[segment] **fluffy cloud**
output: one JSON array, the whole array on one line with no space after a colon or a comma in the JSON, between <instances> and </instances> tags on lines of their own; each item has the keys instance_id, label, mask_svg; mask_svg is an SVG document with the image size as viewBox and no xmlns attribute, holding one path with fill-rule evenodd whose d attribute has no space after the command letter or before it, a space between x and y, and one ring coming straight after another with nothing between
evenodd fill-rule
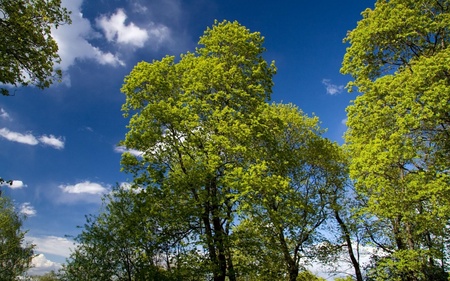
<instances>
[{"instance_id":1,"label":"fluffy cloud","mask_svg":"<svg viewBox=\"0 0 450 281\"><path fill-rule=\"evenodd\" d=\"M23 134L11 131L6 128L2 128L1 130L0 128L0 136L10 141L31 145L36 145L40 142L33 135L29 133L27 134Z\"/></svg>"},{"instance_id":2,"label":"fluffy cloud","mask_svg":"<svg viewBox=\"0 0 450 281\"><path fill-rule=\"evenodd\" d=\"M341 93L344 89L344 86L342 85L336 85L331 83L331 80L327 79L323 79L322 82L323 85L325 85L327 94L334 95Z\"/></svg>"},{"instance_id":3,"label":"fluffy cloud","mask_svg":"<svg viewBox=\"0 0 450 281\"><path fill-rule=\"evenodd\" d=\"M64 185L59 185L55 191L56 193L54 198L56 203L59 204L101 204L102 200L101 201L102 196L110 192L112 187L106 186L102 184L88 181L85 181L74 184Z\"/></svg>"},{"instance_id":4,"label":"fluffy cloud","mask_svg":"<svg viewBox=\"0 0 450 281\"><path fill-rule=\"evenodd\" d=\"M103 30L108 41L114 41L120 44L132 45L136 47L143 47L145 43L149 37L147 30L139 28L133 23L125 24L127 17L125 13L122 9L118 9L115 14L110 17L103 16L97 19L97 25Z\"/></svg>"},{"instance_id":5,"label":"fluffy cloud","mask_svg":"<svg viewBox=\"0 0 450 281\"><path fill-rule=\"evenodd\" d=\"M48 260L44 254L39 254L35 256L34 256L31 263L33 267L27 271L31 275L42 275L48 272L52 271L56 272L63 266L59 263Z\"/></svg>"},{"instance_id":6,"label":"fluffy cloud","mask_svg":"<svg viewBox=\"0 0 450 281\"><path fill-rule=\"evenodd\" d=\"M26 187L28 186L24 184L23 181L19 180L14 180L13 179L12 184L6 183L1 184L1 186L10 187L8 188L15 189L20 189L24 187Z\"/></svg>"},{"instance_id":7,"label":"fluffy cloud","mask_svg":"<svg viewBox=\"0 0 450 281\"><path fill-rule=\"evenodd\" d=\"M11 131L5 127L0 130L0 136L10 141L30 145L36 145L40 143L44 145L50 146L53 148L60 150L64 148L64 137L56 137L52 135L47 136L43 134L41 137L37 137L30 133L23 134L21 133Z\"/></svg>"},{"instance_id":8,"label":"fluffy cloud","mask_svg":"<svg viewBox=\"0 0 450 281\"><path fill-rule=\"evenodd\" d=\"M78 183L74 185L60 185L59 187L64 193L77 194L87 194L98 195L103 194L108 192L108 188L101 185L102 184L94 183L89 181L85 181L85 182Z\"/></svg>"},{"instance_id":9,"label":"fluffy cloud","mask_svg":"<svg viewBox=\"0 0 450 281\"><path fill-rule=\"evenodd\" d=\"M161 43L169 39L170 35L170 29L166 26L161 24L157 24L153 22L149 22L146 28L141 28L132 23L133 22L126 24L127 16L123 9L118 9L114 15L113 13L110 17L102 16L96 20L97 26L103 30L106 38L109 42L115 42L124 45L129 45L140 48L144 46L147 41L151 41L152 45L157 47ZM146 7L140 6L139 11L142 12L146 11Z\"/></svg>"},{"instance_id":10,"label":"fluffy cloud","mask_svg":"<svg viewBox=\"0 0 450 281\"><path fill-rule=\"evenodd\" d=\"M42 144L47 145L59 150L63 149L65 144L64 142L64 138L60 137L56 137L52 135L47 136L45 135L44 135L40 137L39 140Z\"/></svg>"},{"instance_id":11,"label":"fluffy cloud","mask_svg":"<svg viewBox=\"0 0 450 281\"><path fill-rule=\"evenodd\" d=\"M59 50L58 52L61 58L61 62L59 66L64 70L66 70L78 60L90 59L104 65L111 65L116 66L126 64L118 58L118 56L111 53L102 51L87 41L90 39L102 36L96 32L92 27L88 19L84 18L81 12L81 7L83 0L66 0L61 4L72 12L71 17L72 21L72 25L65 25L61 26L57 29L52 30L52 35L58 44ZM70 82L66 81L66 85Z\"/></svg>"},{"instance_id":12,"label":"fluffy cloud","mask_svg":"<svg viewBox=\"0 0 450 281\"><path fill-rule=\"evenodd\" d=\"M25 216L30 217L35 216L37 212L36 212L35 208L31 205L32 204L28 202L21 204L19 212L22 214L27 215Z\"/></svg>"}]
</instances>

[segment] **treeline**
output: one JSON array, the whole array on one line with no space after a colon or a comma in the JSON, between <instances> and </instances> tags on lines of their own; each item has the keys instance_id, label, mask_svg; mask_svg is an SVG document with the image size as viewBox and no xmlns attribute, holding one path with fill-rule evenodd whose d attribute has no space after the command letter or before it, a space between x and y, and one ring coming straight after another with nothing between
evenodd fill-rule
<instances>
[{"instance_id":1,"label":"treeline","mask_svg":"<svg viewBox=\"0 0 450 281\"><path fill-rule=\"evenodd\" d=\"M250 31L236 22L217 22L205 31L195 52L181 55L180 59L166 57L158 61L139 63L125 79L122 91L127 97L122 111L130 120L129 131L121 145L137 153L123 153L123 170L131 174L134 180L127 188L119 187L105 199L105 210L100 215L89 217L78 240L79 244L64 268L64 280L312 280L316 278L305 269L313 260L335 268L337 274L342 264L338 259L345 256L352 269L348 280L449 280L450 154L450 51L449 47L450 1L426 1L393 0L376 2L375 8L362 12L363 18L344 40L350 44L343 61L342 73L354 76L347 88L361 92L347 109L348 119L344 145L340 146L323 137L318 118L307 116L293 104L270 103L275 65L264 60L263 36ZM372 249L370 257L363 264L360 251L363 247Z\"/></svg>"}]
</instances>

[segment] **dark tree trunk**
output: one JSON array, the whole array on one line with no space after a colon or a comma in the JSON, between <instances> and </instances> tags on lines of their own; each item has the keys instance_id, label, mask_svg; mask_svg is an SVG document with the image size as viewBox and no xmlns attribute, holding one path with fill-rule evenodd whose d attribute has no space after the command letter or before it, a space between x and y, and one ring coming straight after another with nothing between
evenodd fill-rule
<instances>
[{"instance_id":1,"label":"dark tree trunk","mask_svg":"<svg viewBox=\"0 0 450 281\"><path fill-rule=\"evenodd\" d=\"M343 233L345 241L346 241L348 253L355 271L356 280L359 281L363 281L362 273L361 272L360 265L354 254L351 240L350 233L346 225L340 216L337 210L334 210L335 217Z\"/></svg>"}]
</instances>

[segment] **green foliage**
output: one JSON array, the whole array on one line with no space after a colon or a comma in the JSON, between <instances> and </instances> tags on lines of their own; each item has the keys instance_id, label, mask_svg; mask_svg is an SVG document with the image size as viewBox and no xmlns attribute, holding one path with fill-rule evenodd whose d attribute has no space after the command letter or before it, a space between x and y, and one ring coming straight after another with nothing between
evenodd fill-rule
<instances>
[{"instance_id":1,"label":"green foliage","mask_svg":"<svg viewBox=\"0 0 450 281\"><path fill-rule=\"evenodd\" d=\"M379 225L383 225L384 233L378 232L379 245L395 253L383 262L391 277L400 280L435 280L425 268L441 267L448 272L448 235L450 216L450 147L448 142L450 123L450 55L448 31L450 19L449 1L419 1L396 0L392 1L377 1L374 9L367 9L357 27L345 39L351 44L344 58L342 70L343 74L350 74L356 79L347 86L356 87L364 94L357 97L352 105L348 107L348 130L346 138L351 156L350 173L359 192L368 198L367 212L374 215ZM424 264L413 257L419 255ZM400 274L396 265L401 266ZM388 277L381 275L380 280Z\"/></svg>"},{"instance_id":2,"label":"green foliage","mask_svg":"<svg viewBox=\"0 0 450 281\"><path fill-rule=\"evenodd\" d=\"M4 197L0 197L0 280L10 281L17 280L17 277L22 276L31 266L31 260L33 256L33 251L34 245L29 244L24 241L25 232L21 231L22 223L22 219L18 213L14 209L14 207L9 198Z\"/></svg>"},{"instance_id":3,"label":"green foliage","mask_svg":"<svg viewBox=\"0 0 450 281\"><path fill-rule=\"evenodd\" d=\"M112 194L105 197L105 210L96 217L88 217L82 233L75 239L79 244L62 270L63 280L111 280L115 278L131 280L172 280L170 276L170 267L173 253L168 250L168 243L180 238L180 234L174 231L169 233L168 226L163 227L158 224L160 218L157 213L150 209L152 205L147 205L142 201L147 198L132 190L125 190L119 187ZM158 204L155 197L151 204ZM182 232L181 227L176 230Z\"/></svg>"},{"instance_id":4,"label":"green foliage","mask_svg":"<svg viewBox=\"0 0 450 281\"><path fill-rule=\"evenodd\" d=\"M402 281L403 280L424 280L447 281L449 277L448 273L441 267L437 265L430 264L429 259L428 261L430 255L425 251L419 250L399 250L389 256L378 258L375 259L375 265L370 268L367 274L367 279L379 281L386 280Z\"/></svg>"},{"instance_id":5,"label":"green foliage","mask_svg":"<svg viewBox=\"0 0 450 281\"><path fill-rule=\"evenodd\" d=\"M263 237L260 241L266 249L278 254L284 263L285 271L289 276L290 280L295 280L302 262L306 262L312 258L310 251L312 247L320 238L318 230L329 216L328 204L334 190L342 188L346 177L345 172L342 168L343 158L338 146L322 137L317 117L308 117L293 105L273 104L266 107L260 115L260 127L252 149L254 164L240 176L244 194L241 209L248 229L258 229L259 235ZM265 255L256 255L257 259Z\"/></svg>"},{"instance_id":6,"label":"green foliage","mask_svg":"<svg viewBox=\"0 0 450 281\"><path fill-rule=\"evenodd\" d=\"M318 277L309 271L303 271L301 272L300 272L296 280L299 281L325 281L325 279L320 277Z\"/></svg>"},{"instance_id":7,"label":"green foliage","mask_svg":"<svg viewBox=\"0 0 450 281\"><path fill-rule=\"evenodd\" d=\"M42 89L50 86L53 82L54 76L61 77L61 70L54 71L53 66L61 60L57 53L58 47L55 41L51 35L51 29L56 28L60 25L70 23L69 13L66 9L61 7L61 0L0 0L0 32L2 35L2 39L0 43L0 83L13 86L33 84ZM0 88L1 95L10 95L9 90L5 88Z\"/></svg>"},{"instance_id":8,"label":"green foliage","mask_svg":"<svg viewBox=\"0 0 450 281\"><path fill-rule=\"evenodd\" d=\"M126 78L122 90L126 96L126 102L123 107L126 116L131 115L128 134L122 144L128 148L142 151L142 158L125 153L122 160L124 170L133 174L135 183L147 189L151 193L160 192L169 208L160 210L171 220L182 209L195 237L191 248L203 247L207 251L209 266L218 281L228 275L232 280L235 276L230 248L231 226L235 219L238 191L235 183L236 175L246 164L244 160L250 143L252 126L259 109L270 96L275 67L263 59L263 37L258 33L252 33L238 22L218 22L201 37L195 53L185 53L177 63L173 57L166 57L159 61L139 63Z\"/></svg>"},{"instance_id":9,"label":"green foliage","mask_svg":"<svg viewBox=\"0 0 450 281\"><path fill-rule=\"evenodd\" d=\"M133 280L253 280L296 280L300 269L313 256L314 244L320 241L319 228L330 215L330 200L334 199L346 180L345 158L338 145L323 138L317 117L308 117L295 106L269 103L275 68L263 59L263 37L258 33L252 33L238 23L225 21L216 23L205 31L195 52L181 55L179 60L169 56L151 63L140 62L126 78L122 90L126 96L126 102L123 106L124 115L130 119L123 147L142 152L138 156L125 152L122 157L122 169L133 176L132 191L118 190L108 198L105 211L96 217L89 217L82 233L78 238L79 244L64 270L66 280L111 280L115 278Z\"/></svg>"},{"instance_id":10,"label":"green foliage","mask_svg":"<svg viewBox=\"0 0 450 281\"><path fill-rule=\"evenodd\" d=\"M340 277L334 278L334 281L354 281L354 280L351 276L347 276L345 277Z\"/></svg>"}]
</instances>

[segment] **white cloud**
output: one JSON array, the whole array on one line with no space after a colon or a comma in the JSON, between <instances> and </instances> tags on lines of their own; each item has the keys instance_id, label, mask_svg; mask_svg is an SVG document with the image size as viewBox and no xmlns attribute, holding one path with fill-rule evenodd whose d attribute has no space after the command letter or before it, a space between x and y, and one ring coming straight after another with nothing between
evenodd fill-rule
<instances>
[{"instance_id":1,"label":"white cloud","mask_svg":"<svg viewBox=\"0 0 450 281\"><path fill-rule=\"evenodd\" d=\"M31 275L42 275L51 271L57 272L62 266L60 263L55 262L48 260L44 254L39 254L35 256L34 256L32 260L32 268L28 270L28 274Z\"/></svg>"},{"instance_id":2,"label":"white cloud","mask_svg":"<svg viewBox=\"0 0 450 281\"><path fill-rule=\"evenodd\" d=\"M37 252L47 254L59 256L65 258L69 258L71 251L71 249L75 248L74 242L64 237L50 236L37 237L31 236L27 236L26 239L37 246L35 249Z\"/></svg>"},{"instance_id":3,"label":"white cloud","mask_svg":"<svg viewBox=\"0 0 450 281\"><path fill-rule=\"evenodd\" d=\"M120 44L127 44L132 45L138 47L143 47L145 43L148 39L149 35L146 30L138 27L132 22L127 25L125 23L127 16L122 9L118 9L115 14L114 14L109 17L103 16L96 20L99 27L103 30L108 41L114 41Z\"/></svg>"},{"instance_id":4,"label":"white cloud","mask_svg":"<svg viewBox=\"0 0 450 281\"><path fill-rule=\"evenodd\" d=\"M36 212L35 208L30 204L32 203L27 202L25 203L23 203L20 207L19 213L20 211L20 213L25 215L29 217L35 216L37 212Z\"/></svg>"},{"instance_id":5,"label":"white cloud","mask_svg":"<svg viewBox=\"0 0 450 281\"><path fill-rule=\"evenodd\" d=\"M85 182L78 183L74 185L60 185L59 187L64 193L77 194L85 194L98 195L103 194L108 192L108 188L101 185L102 184L95 183L88 181L83 181Z\"/></svg>"},{"instance_id":6,"label":"white cloud","mask_svg":"<svg viewBox=\"0 0 450 281\"><path fill-rule=\"evenodd\" d=\"M53 135L44 135L37 137L30 133L24 134L16 132L11 131L5 127L0 130L0 136L10 141L30 145L36 145L40 143L51 147L60 150L64 148L64 137L56 137Z\"/></svg>"},{"instance_id":7,"label":"white cloud","mask_svg":"<svg viewBox=\"0 0 450 281\"><path fill-rule=\"evenodd\" d=\"M101 17L96 20L97 24L103 31L108 41L126 45L131 45L137 47L143 47L148 40L151 40L156 46L169 38L170 31L168 27L163 25L152 22L148 23L148 27L146 29L137 27L133 22L126 24L127 16L123 9L118 9L115 14L111 15L110 17L104 16ZM144 12L146 10L140 7L140 12Z\"/></svg>"},{"instance_id":8,"label":"white cloud","mask_svg":"<svg viewBox=\"0 0 450 281\"><path fill-rule=\"evenodd\" d=\"M4 119L5 120L11 121L12 119L8 113L2 108L0 108L0 118Z\"/></svg>"},{"instance_id":9,"label":"white cloud","mask_svg":"<svg viewBox=\"0 0 450 281\"><path fill-rule=\"evenodd\" d=\"M1 130L0 128L0 136L10 141L31 145L37 145L39 142L33 135L29 133L27 134L23 134L11 131L6 128L2 128Z\"/></svg>"},{"instance_id":10,"label":"white cloud","mask_svg":"<svg viewBox=\"0 0 450 281\"><path fill-rule=\"evenodd\" d=\"M58 204L101 204L103 195L111 192L111 187L107 185L106 186L102 184L88 181L84 181L71 185L59 185L57 189L55 189L56 193L54 202Z\"/></svg>"},{"instance_id":11,"label":"white cloud","mask_svg":"<svg viewBox=\"0 0 450 281\"><path fill-rule=\"evenodd\" d=\"M58 45L59 50L58 52L61 58L60 66L62 70L66 70L78 60L82 60L87 59L94 60L103 65L111 65L116 66L126 64L118 58L118 56L111 53L102 51L87 41L90 39L100 37L101 35L94 31L88 19L84 18L81 12L81 7L83 0L65 0L62 5L72 12L71 17L72 21L72 25L64 25L52 30L52 35ZM65 80L65 84L70 85L70 81Z\"/></svg>"},{"instance_id":12,"label":"white cloud","mask_svg":"<svg viewBox=\"0 0 450 281\"><path fill-rule=\"evenodd\" d=\"M344 85L338 85L332 84L330 79L323 79L321 83L325 85L327 94L334 95L341 93L344 89Z\"/></svg>"},{"instance_id":13,"label":"white cloud","mask_svg":"<svg viewBox=\"0 0 450 281\"><path fill-rule=\"evenodd\" d=\"M24 184L23 181L19 180L14 180L13 179L12 184L8 183L4 183L0 185L1 186L10 187L8 188L15 189L20 189L24 187L26 187L28 186Z\"/></svg>"},{"instance_id":14,"label":"white cloud","mask_svg":"<svg viewBox=\"0 0 450 281\"><path fill-rule=\"evenodd\" d=\"M64 142L64 138L60 137L56 137L52 135L47 136L45 135L44 135L40 137L39 140L42 144L47 145L59 150L63 149L65 144Z\"/></svg>"},{"instance_id":15,"label":"white cloud","mask_svg":"<svg viewBox=\"0 0 450 281\"><path fill-rule=\"evenodd\" d=\"M142 153L144 152L133 149L127 149L126 147L122 146L115 146L114 149L115 152L118 153L123 153L127 152L137 157L140 157L144 154Z\"/></svg>"},{"instance_id":16,"label":"white cloud","mask_svg":"<svg viewBox=\"0 0 450 281\"><path fill-rule=\"evenodd\" d=\"M349 118L346 118L341 120L341 124L345 125L346 127L348 119Z\"/></svg>"}]
</instances>

